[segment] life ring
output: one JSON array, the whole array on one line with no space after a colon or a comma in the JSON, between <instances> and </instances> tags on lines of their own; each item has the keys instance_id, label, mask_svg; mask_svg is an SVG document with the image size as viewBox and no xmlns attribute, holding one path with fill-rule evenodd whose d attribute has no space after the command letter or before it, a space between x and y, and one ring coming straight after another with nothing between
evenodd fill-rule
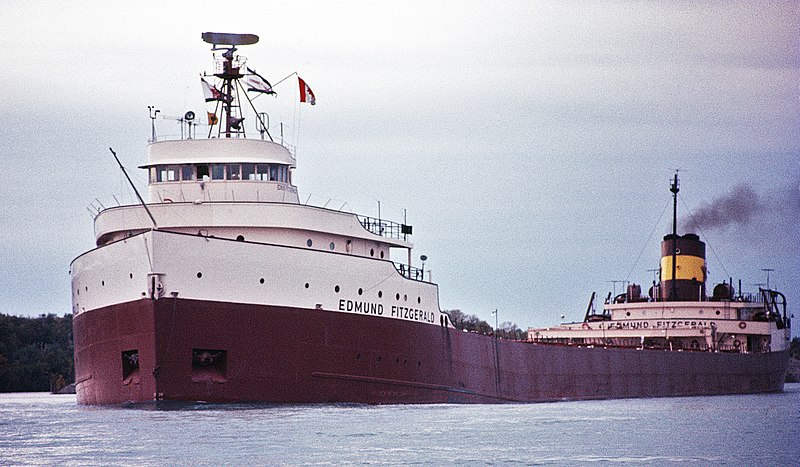
<instances>
[{"instance_id":1,"label":"life ring","mask_svg":"<svg viewBox=\"0 0 800 467\"><path fill-rule=\"evenodd\" d=\"M735 342L733 343L734 347L738 349L741 345L741 343L738 339L733 341Z\"/></svg>"},{"instance_id":2,"label":"life ring","mask_svg":"<svg viewBox=\"0 0 800 467\"><path fill-rule=\"evenodd\" d=\"M591 328L588 323L584 322L581 327L582 327L583 330L591 330Z\"/></svg>"},{"instance_id":3,"label":"life ring","mask_svg":"<svg viewBox=\"0 0 800 467\"><path fill-rule=\"evenodd\" d=\"M740 324L738 325L740 329L744 329L748 326L747 325L746 323L742 321L742 322L738 323Z\"/></svg>"}]
</instances>

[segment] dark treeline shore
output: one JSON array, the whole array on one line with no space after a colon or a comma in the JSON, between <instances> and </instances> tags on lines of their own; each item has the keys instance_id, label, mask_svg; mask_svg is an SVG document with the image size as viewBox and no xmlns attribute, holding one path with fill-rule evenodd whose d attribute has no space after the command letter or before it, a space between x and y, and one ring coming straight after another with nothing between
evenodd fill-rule
<instances>
[{"instance_id":1,"label":"dark treeline shore","mask_svg":"<svg viewBox=\"0 0 800 467\"><path fill-rule=\"evenodd\" d=\"M74 382L74 371L72 315L68 313L61 318L53 314L41 315L37 318L13 316L0 314L0 392L58 391Z\"/></svg>"}]
</instances>

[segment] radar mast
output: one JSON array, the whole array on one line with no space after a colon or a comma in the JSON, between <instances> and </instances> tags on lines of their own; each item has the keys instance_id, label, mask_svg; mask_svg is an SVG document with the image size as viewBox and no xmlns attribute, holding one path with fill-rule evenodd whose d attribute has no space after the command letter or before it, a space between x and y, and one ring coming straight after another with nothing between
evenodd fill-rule
<instances>
[{"instance_id":1,"label":"radar mast","mask_svg":"<svg viewBox=\"0 0 800 467\"><path fill-rule=\"evenodd\" d=\"M249 45L257 43L259 39L257 35L251 34L218 33L214 32L205 32L201 34L202 40L212 45L212 51L218 51L223 50L222 59L217 61L214 76L222 80L221 92L222 96L223 114L224 133L226 138L230 138L232 134L244 133L243 118L241 114L240 100L238 98L238 89L235 83L244 76L240 71L244 64L244 58L234 55L239 45Z\"/></svg>"}]
</instances>

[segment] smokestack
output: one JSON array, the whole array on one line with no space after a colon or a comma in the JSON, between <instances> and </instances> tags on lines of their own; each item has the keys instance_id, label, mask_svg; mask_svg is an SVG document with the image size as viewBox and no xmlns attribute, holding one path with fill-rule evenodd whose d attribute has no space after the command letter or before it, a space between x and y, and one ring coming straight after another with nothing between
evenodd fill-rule
<instances>
[{"instance_id":1,"label":"smokestack","mask_svg":"<svg viewBox=\"0 0 800 467\"><path fill-rule=\"evenodd\" d=\"M669 291L675 286L675 296L669 299L673 301L693 301L704 300L706 293L705 287L706 275L705 252L705 243L701 241L697 235L689 233L681 236L666 235L663 239L661 247L661 261L660 270L661 278L660 289L664 298L670 297ZM673 278L673 255L672 246L674 241L675 247L675 277Z\"/></svg>"}]
</instances>

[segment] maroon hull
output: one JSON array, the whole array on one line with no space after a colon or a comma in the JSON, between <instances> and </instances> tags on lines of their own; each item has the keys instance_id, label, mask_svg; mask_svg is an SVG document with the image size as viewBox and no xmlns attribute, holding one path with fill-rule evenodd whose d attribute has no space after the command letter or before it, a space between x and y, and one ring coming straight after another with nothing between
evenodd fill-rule
<instances>
[{"instance_id":1,"label":"maroon hull","mask_svg":"<svg viewBox=\"0 0 800 467\"><path fill-rule=\"evenodd\" d=\"M92 404L170 400L226 402L247 401L280 402L354 402L373 403L500 402L722 394L782 391L789 352L741 354L553 346L501 340L438 326L378 317L323 311L167 298L155 301L145 299L78 314L74 321L77 390L79 403Z\"/></svg>"}]
</instances>

